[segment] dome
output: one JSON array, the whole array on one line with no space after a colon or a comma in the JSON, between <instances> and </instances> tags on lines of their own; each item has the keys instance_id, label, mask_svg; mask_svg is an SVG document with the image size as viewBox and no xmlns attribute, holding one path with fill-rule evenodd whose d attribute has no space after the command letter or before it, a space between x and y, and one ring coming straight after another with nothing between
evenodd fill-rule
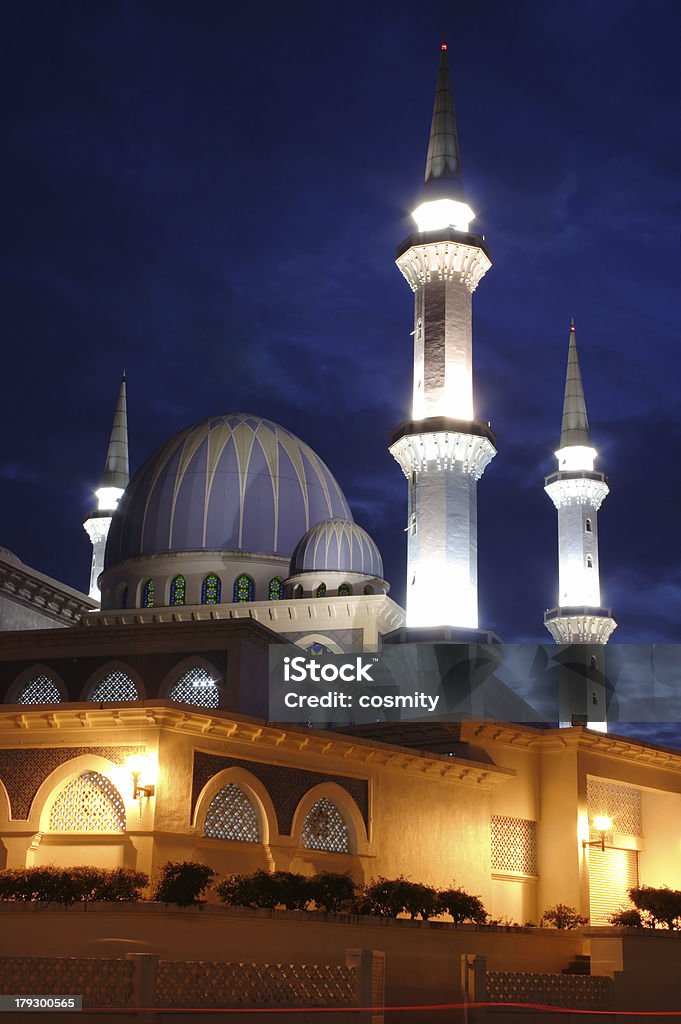
<instances>
[{"instance_id":1,"label":"dome","mask_svg":"<svg viewBox=\"0 0 681 1024\"><path fill-rule=\"evenodd\" d=\"M345 518L335 517L321 522L309 529L297 545L291 559L290 570L291 577L306 572L326 572L335 571L356 573L383 579L383 567L381 555L373 539L361 527Z\"/></svg>"},{"instance_id":2,"label":"dome","mask_svg":"<svg viewBox=\"0 0 681 1024\"><path fill-rule=\"evenodd\" d=\"M289 557L301 535L321 521L335 515L352 521L352 513L334 476L311 448L287 430L268 420L246 414L230 414L213 418L179 432L150 456L128 485L112 521L105 555L105 569L130 558L159 553L220 550L270 554Z\"/></svg>"}]
</instances>

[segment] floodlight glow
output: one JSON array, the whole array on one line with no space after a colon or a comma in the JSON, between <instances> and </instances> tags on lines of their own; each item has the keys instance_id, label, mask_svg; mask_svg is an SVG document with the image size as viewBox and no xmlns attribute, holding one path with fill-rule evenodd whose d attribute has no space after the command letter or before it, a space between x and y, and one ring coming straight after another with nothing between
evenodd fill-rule
<instances>
[{"instance_id":1,"label":"floodlight glow","mask_svg":"<svg viewBox=\"0 0 681 1024\"><path fill-rule=\"evenodd\" d=\"M451 227L458 231L468 232L470 223L475 215L468 204L450 199L442 199L424 202L413 211L412 215L417 225L419 232L427 232L439 230Z\"/></svg>"},{"instance_id":2,"label":"floodlight glow","mask_svg":"<svg viewBox=\"0 0 681 1024\"><path fill-rule=\"evenodd\" d=\"M606 832L610 830L612 826L612 819L606 815L597 815L593 821L594 828L599 832Z\"/></svg>"},{"instance_id":3,"label":"floodlight glow","mask_svg":"<svg viewBox=\"0 0 681 1024\"><path fill-rule=\"evenodd\" d=\"M117 507L118 503L124 492L122 488L116 487L102 487L95 492L98 500L98 511L114 511Z\"/></svg>"},{"instance_id":4,"label":"floodlight glow","mask_svg":"<svg viewBox=\"0 0 681 1024\"><path fill-rule=\"evenodd\" d=\"M597 456L597 452L593 447L573 445L558 450L554 453L558 461L560 471L587 471L592 472L594 469L594 461Z\"/></svg>"}]
</instances>

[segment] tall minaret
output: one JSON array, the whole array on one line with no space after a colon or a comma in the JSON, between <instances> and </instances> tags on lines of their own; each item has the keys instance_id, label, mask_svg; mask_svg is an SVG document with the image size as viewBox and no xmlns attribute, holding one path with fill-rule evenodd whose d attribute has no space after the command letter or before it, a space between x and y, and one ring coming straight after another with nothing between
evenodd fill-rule
<instances>
[{"instance_id":1,"label":"tall minaret","mask_svg":"<svg viewBox=\"0 0 681 1024\"><path fill-rule=\"evenodd\" d=\"M390 450L402 468L409 483L407 606L407 627L451 627L470 630L478 629L477 556L477 482L496 452L491 425L474 419L472 364L472 294L491 264L482 236L468 232L474 214L466 202L461 179L459 146L447 60L447 45L443 42L421 200L413 214L418 229L398 247L397 265L414 293L414 357L412 414L392 434Z\"/></svg>"},{"instance_id":2,"label":"tall minaret","mask_svg":"<svg viewBox=\"0 0 681 1024\"><path fill-rule=\"evenodd\" d=\"M581 643L606 644L616 626L610 610L601 607L599 567L597 513L609 490L605 475L593 469L597 453L591 444L583 387L578 358L574 320L571 325L560 445L555 454L558 461L558 471L545 478L545 489L558 511L559 575L558 607L545 613L545 624L556 643Z\"/></svg>"},{"instance_id":3,"label":"tall minaret","mask_svg":"<svg viewBox=\"0 0 681 1024\"><path fill-rule=\"evenodd\" d=\"M102 482L95 494L98 500L97 509L88 516L83 525L90 538L93 548L89 592L89 596L96 600L100 599L98 578L104 567L104 556L107 538L113 514L129 480L126 386L126 378L124 371L121 384L107 454Z\"/></svg>"}]
</instances>

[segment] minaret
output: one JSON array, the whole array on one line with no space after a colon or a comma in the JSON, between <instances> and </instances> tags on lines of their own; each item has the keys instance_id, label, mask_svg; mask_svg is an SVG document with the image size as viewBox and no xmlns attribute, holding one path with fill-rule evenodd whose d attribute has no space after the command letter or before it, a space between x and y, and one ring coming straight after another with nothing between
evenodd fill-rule
<instances>
[{"instance_id":1,"label":"minaret","mask_svg":"<svg viewBox=\"0 0 681 1024\"><path fill-rule=\"evenodd\" d=\"M465 630L478 630L477 555L477 482L496 452L491 424L474 419L472 364L472 294L491 264L482 236L468 232L474 214L465 200L461 177L459 146L447 60L447 45L443 42L421 200L413 214L418 229L398 247L397 265L414 293L414 351L412 416L392 433L390 451L401 466L409 484L407 605L407 627L452 627Z\"/></svg>"},{"instance_id":2,"label":"minaret","mask_svg":"<svg viewBox=\"0 0 681 1024\"><path fill-rule=\"evenodd\" d=\"M125 371L121 383L107 454L102 482L95 494L98 500L97 509L90 514L83 525L90 538L93 548L89 592L89 596L96 600L100 599L98 578L104 567L104 556L107 538L113 514L129 480L126 386Z\"/></svg>"}]
</instances>

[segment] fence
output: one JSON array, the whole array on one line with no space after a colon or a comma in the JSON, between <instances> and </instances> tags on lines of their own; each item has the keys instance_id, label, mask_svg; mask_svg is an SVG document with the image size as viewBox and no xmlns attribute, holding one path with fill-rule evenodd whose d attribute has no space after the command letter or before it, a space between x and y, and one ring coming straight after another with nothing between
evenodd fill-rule
<instances>
[{"instance_id":1,"label":"fence","mask_svg":"<svg viewBox=\"0 0 681 1024\"><path fill-rule=\"evenodd\" d=\"M0 957L0 994L83 995L83 1010L107 1008L120 1010L121 1018L143 1024L152 1024L164 1010L198 1009L287 1009L346 1008L356 1024L382 1024L385 992L384 953L372 950L346 949L344 964L288 964L163 961L156 954L132 953L122 958ZM78 1014L79 1024L84 1024L88 1017Z\"/></svg>"}]
</instances>

